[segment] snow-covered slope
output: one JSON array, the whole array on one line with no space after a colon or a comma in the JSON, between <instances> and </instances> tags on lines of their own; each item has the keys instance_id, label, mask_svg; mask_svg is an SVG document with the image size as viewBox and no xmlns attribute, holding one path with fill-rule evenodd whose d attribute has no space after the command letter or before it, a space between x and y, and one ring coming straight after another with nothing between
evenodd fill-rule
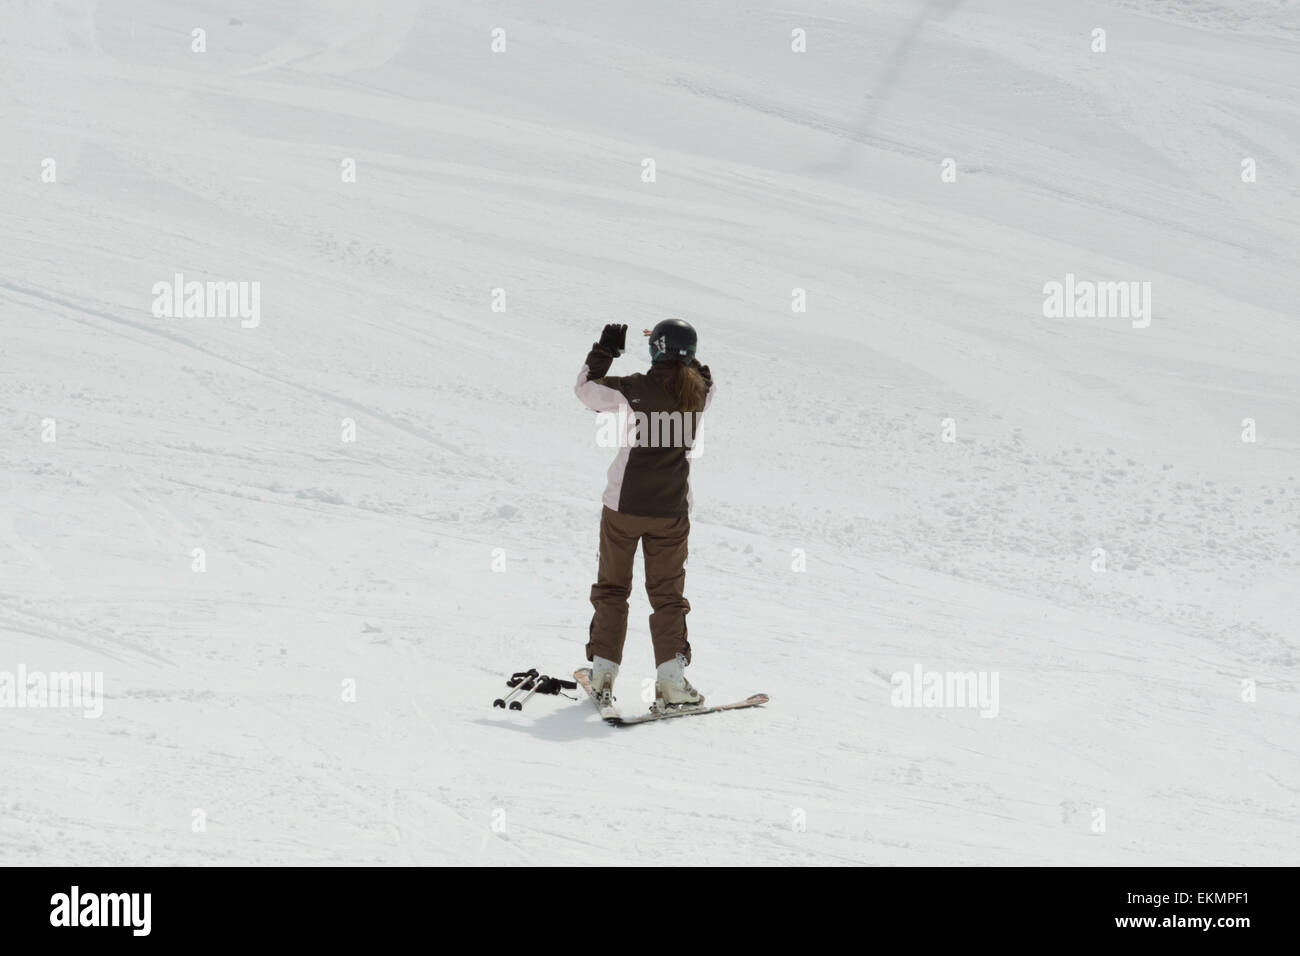
<instances>
[{"instance_id":1,"label":"snow-covered slope","mask_svg":"<svg viewBox=\"0 0 1300 956\"><path fill-rule=\"evenodd\" d=\"M600 0L247 4L6 0L0 22L0 672L103 672L103 716L67 709L0 708L0 861L12 863L658 863L767 863L1299 863L1300 611L1300 186L1300 11L1281 0L917 3L890 0L610 3ZM532 666L563 675L582 665L606 450L570 388L604 322L646 327L668 314L689 318L720 386L696 464L689 586L694 683L717 702L766 690L767 708L618 731L582 702L534 698L521 715L490 708L509 672ZM1044 285L1067 280L1150 282L1152 321L1044 317ZM153 286L174 277L261 285L256 327L238 317L155 318ZM969 708L893 707L891 676L917 668L999 676L996 718ZM635 593L620 698L632 710L653 670L643 594ZM639 346L614 369L641 369Z\"/></svg>"}]
</instances>

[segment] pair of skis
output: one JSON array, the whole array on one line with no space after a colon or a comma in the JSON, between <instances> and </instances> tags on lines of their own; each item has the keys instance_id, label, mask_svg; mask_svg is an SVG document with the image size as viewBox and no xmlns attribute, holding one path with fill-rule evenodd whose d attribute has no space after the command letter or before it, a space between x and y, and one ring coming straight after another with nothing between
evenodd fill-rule
<instances>
[{"instance_id":1,"label":"pair of skis","mask_svg":"<svg viewBox=\"0 0 1300 956\"><path fill-rule=\"evenodd\" d=\"M670 708L662 713L652 709L649 713L635 716L622 716L614 706L602 706L590 683L590 668L583 668L576 671L573 675L576 681L588 694L606 722L616 726L630 726L664 719L717 712L758 706L768 702L770 698L765 694L755 694L741 701L718 705L703 704L699 705L683 705Z\"/></svg>"}]
</instances>

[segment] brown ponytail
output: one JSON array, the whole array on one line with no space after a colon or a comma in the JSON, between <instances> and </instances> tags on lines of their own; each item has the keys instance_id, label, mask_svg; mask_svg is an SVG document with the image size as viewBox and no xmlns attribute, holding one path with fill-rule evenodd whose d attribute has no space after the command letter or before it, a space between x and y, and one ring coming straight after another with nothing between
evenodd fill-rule
<instances>
[{"instance_id":1,"label":"brown ponytail","mask_svg":"<svg viewBox=\"0 0 1300 956\"><path fill-rule=\"evenodd\" d=\"M708 385L703 376L695 367L679 362L673 362L672 372L667 382L667 387L675 400L677 412L703 412Z\"/></svg>"}]
</instances>

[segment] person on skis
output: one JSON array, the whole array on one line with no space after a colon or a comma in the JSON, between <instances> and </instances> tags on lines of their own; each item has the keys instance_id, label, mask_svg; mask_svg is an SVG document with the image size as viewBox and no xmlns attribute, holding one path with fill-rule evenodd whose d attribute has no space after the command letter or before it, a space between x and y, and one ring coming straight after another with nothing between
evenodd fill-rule
<instances>
[{"instance_id":1,"label":"person on skis","mask_svg":"<svg viewBox=\"0 0 1300 956\"><path fill-rule=\"evenodd\" d=\"M684 669L692 659L685 618L690 609L684 590L690 523L689 455L704 411L710 406L714 391L710 370L696 360L697 334L692 326L680 318L662 320L649 333L650 370L625 376L607 376L612 360L625 351L627 325L608 324L589 352L574 389L579 400L593 411L618 414L627 427L620 437L618 454L608 471L600 525L598 575L589 595L594 609L585 656L592 662L591 683L602 705L612 704L614 682L622 660L636 548L640 544L644 560L646 589L652 609L649 622L657 669L655 709L703 703L704 698L686 679Z\"/></svg>"}]
</instances>

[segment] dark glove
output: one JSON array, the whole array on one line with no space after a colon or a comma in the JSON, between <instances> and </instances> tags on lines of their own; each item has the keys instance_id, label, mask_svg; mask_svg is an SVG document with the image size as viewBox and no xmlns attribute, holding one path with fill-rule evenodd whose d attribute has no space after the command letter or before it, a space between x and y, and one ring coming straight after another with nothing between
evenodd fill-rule
<instances>
[{"instance_id":1,"label":"dark glove","mask_svg":"<svg viewBox=\"0 0 1300 956\"><path fill-rule=\"evenodd\" d=\"M609 324L604 326L599 343L599 345L607 349L616 357L621 355L625 351L626 341L627 325Z\"/></svg>"}]
</instances>

